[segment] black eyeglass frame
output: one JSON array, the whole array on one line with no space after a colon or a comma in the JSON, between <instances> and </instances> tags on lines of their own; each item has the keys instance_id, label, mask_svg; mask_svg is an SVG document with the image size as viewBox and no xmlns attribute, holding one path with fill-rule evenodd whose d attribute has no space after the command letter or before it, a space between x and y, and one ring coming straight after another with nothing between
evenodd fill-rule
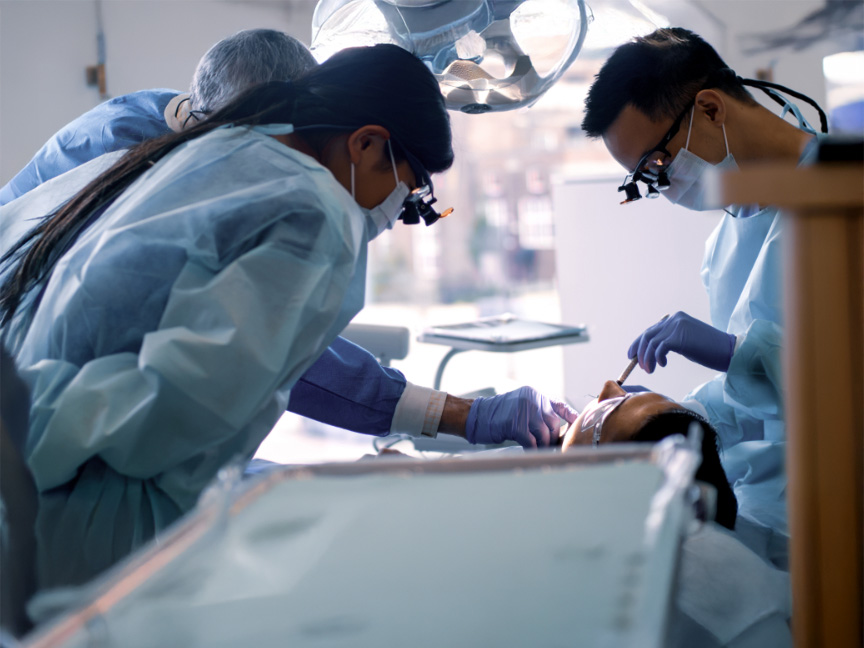
<instances>
[{"instance_id":1,"label":"black eyeglass frame","mask_svg":"<svg viewBox=\"0 0 864 648\"><path fill-rule=\"evenodd\" d=\"M665 190L670 185L665 170L660 171L656 177L642 169L651 156L658 152L668 157L672 155L666 148L667 144L677 135L684 117L691 111L694 101L690 101L675 120L670 128L657 144L641 157L633 171L625 176L624 181L617 191L624 191L626 198L621 204L631 203L642 198L637 182L643 182L648 188L649 196L659 195L659 191Z\"/></svg>"},{"instance_id":2,"label":"black eyeglass frame","mask_svg":"<svg viewBox=\"0 0 864 648\"><path fill-rule=\"evenodd\" d=\"M399 218L407 225L419 224L421 218L428 227L434 223L442 217L432 206L437 200L434 195L434 186L429 174L419 161L410 152L396 143L414 173L417 187L409 193L403 202L403 211Z\"/></svg>"},{"instance_id":3,"label":"black eyeglass frame","mask_svg":"<svg viewBox=\"0 0 864 648\"><path fill-rule=\"evenodd\" d=\"M665 171L660 172L655 179L641 170L648 158L658 151L668 156L671 155L665 147L678 132L682 120L695 101L695 97L676 119L671 128L659 143L641 158L634 171L626 176L623 184L619 186L618 191L625 191L626 198L621 204L632 202L642 198L637 182L641 181L648 186L648 197L655 197L669 186L669 181ZM782 85L760 80L740 78L731 68L720 68L710 74L701 89L709 89L717 87L723 81L735 80L743 87L750 87L758 89L767 94L774 101L786 109L789 104L777 93L784 93L808 103L817 111L820 119L820 128L822 133L828 133L827 116L817 102L805 95Z\"/></svg>"},{"instance_id":4,"label":"black eyeglass frame","mask_svg":"<svg viewBox=\"0 0 864 648\"><path fill-rule=\"evenodd\" d=\"M398 219L409 225L418 224L422 218L427 226L431 225L441 218L452 212L452 207L439 214L432 206L437 200L434 195L434 187L430 175L421 162L392 137L387 141L394 151L399 151L411 168L415 176L417 187L403 200L403 209ZM343 130L353 130L353 126L326 124L313 124L294 128L296 133L308 130L320 130L324 129Z\"/></svg>"}]
</instances>

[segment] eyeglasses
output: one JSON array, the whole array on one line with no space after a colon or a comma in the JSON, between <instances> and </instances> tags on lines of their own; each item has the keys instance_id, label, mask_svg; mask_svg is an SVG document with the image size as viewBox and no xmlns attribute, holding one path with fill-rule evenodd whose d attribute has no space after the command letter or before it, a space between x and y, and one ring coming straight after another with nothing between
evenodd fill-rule
<instances>
[{"instance_id":1,"label":"eyeglasses","mask_svg":"<svg viewBox=\"0 0 864 648\"><path fill-rule=\"evenodd\" d=\"M403 223L411 225L420 223L421 217L427 226L431 225L441 218L445 218L453 212L453 208L449 208L438 214L432 206L437 200L434 195L434 187L430 176L420 162L409 152L405 148L400 146L401 151L415 176L417 187L408 194L403 203L403 211L400 217Z\"/></svg>"},{"instance_id":2,"label":"eyeglasses","mask_svg":"<svg viewBox=\"0 0 864 648\"><path fill-rule=\"evenodd\" d=\"M453 212L453 208L449 208L438 214L431 205L438 201L432 193L433 189L431 183L414 189L406 198L403 203L403 210L400 217L404 224L419 224L421 217L428 226L436 222L440 218L444 218Z\"/></svg>"},{"instance_id":3,"label":"eyeglasses","mask_svg":"<svg viewBox=\"0 0 864 648\"><path fill-rule=\"evenodd\" d=\"M429 226L441 218L445 218L453 212L453 208L448 208L439 214L431 207L437 200L434 196L434 187L430 176L419 160L415 157L404 147L392 138L387 140L390 147L390 154L392 159L394 146L399 150L411 168L415 176L417 187L404 199L402 212L399 218L406 224L418 224L421 219ZM331 129L336 130L352 130L351 126L327 124L314 124L297 127L295 131ZM394 174L395 172L395 159L394 161Z\"/></svg>"},{"instance_id":4,"label":"eyeglasses","mask_svg":"<svg viewBox=\"0 0 864 648\"><path fill-rule=\"evenodd\" d=\"M611 398L598 402L596 406L585 415L582 421L581 428L582 432L588 432L593 430L593 446L597 447L600 441L602 426L609 417L614 412L627 400L634 395L631 393L627 393L622 396Z\"/></svg>"},{"instance_id":5,"label":"eyeglasses","mask_svg":"<svg viewBox=\"0 0 864 648\"><path fill-rule=\"evenodd\" d=\"M625 191L625 200L620 203L625 204L638 200L642 197L637 182L641 181L648 187L647 198L654 198L659 197L659 192L667 189L670 185L666 170L673 159L666 147L679 130L684 117L691 111L692 101L683 110L657 145L655 146L639 160L633 172L627 175L618 191Z\"/></svg>"}]
</instances>

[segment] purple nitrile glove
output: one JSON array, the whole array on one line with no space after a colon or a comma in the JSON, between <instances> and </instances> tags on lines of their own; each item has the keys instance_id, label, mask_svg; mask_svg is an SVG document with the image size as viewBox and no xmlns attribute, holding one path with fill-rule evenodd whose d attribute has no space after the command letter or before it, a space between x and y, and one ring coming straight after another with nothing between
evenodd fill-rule
<instances>
[{"instance_id":1,"label":"purple nitrile glove","mask_svg":"<svg viewBox=\"0 0 864 648\"><path fill-rule=\"evenodd\" d=\"M637 357L639 364L645 372L652 373L657 365L666 366L666 357L669 352L677 352L692 361L717 371L724 372L728 370L736 343L736 337L713 327L682 312L677 312L672 316L655 324L644 331L631 345L628 351L628 358Z\"/></svg>"},{"instance_id":2,"label":"purple nitrile glove","mask_svg":"<svg viewBox=\"0 0 864 648\"><path fill-rule=\"evenodd\" d=\"M563 420L570 424L577 418L578 413L563 402L551 400L531 387L526 386L504 394L474 400L470 408L466 424L466 439L473 444L497 444L509 440L517 441L524 448L546 447L557 445Z\"/></svg>"}]
</instances>

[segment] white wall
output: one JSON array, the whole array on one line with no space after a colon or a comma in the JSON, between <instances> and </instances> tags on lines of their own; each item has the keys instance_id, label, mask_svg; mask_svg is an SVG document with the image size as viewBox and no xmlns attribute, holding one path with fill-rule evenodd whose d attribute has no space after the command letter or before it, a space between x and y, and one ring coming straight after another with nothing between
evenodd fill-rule
<instances>
[{"instance_id":1,"label":"white wall","mask_svg":"<svg viewBox=\"0 0 864 648\"><path fill-rule=\"evenodd\" d=\"M85 85L85 67L96 64L96 0L0 0L0 185L4 184L24 166L43 143L62 126L100 102L98 90ZM198 60L213 43L241 29L262 27L282 30L309 45L315 0L254 1L245 0L103 0L102 8L107 54L107 89L111 97L154 86L186 90Z\"/></svg>"},{"instance_id":2,"label":"white wall","mask_svg":"<svg viewBox=\"0 0 864 648\"><path fill-rule=\"evenodd\" d=\"M719 33L717 38L709 41L718 51L727 63L742 77L753 79L758 69L772 68L774 82L786 85L811 97L824 107L826 90L822 67L822 58L827 54L839 51L831 41L823 42L804 50L796 51L788 49L750 54L744 52L752 43L751 36L788 28L796 24L811 13L825 7L825 0L697 0L693 3L702 8ZM772 109L778 105L769 100L762 101L764 94L757 90L753 92L754 96ZM808 118L816 114L802 102L796 102L804 109Z\"/></svg>"},{"instance_id":3,"label":"white wall","mask_svg":"<svg viewBox=\"0 0 864 648\"><path fill-rule=\"evenodd\" d=\"M556 236L560 246L557 256L557 270L563 322L587 324L591 339L589 343L564 347L565 396L578 407L585 403L587 394L596 395L605 380L617 378L628 363L626 352L632 341L646 328L668 313L684 310L695 317L709 321L707 300L699 276L705 240L720 218L719 212L696 213L673 205L664 199L644 200L625 206L619 205L621 194L616 191L623 177L562 184L553 188ZM636 368L627 383L645 386L675 398L681 398L693 387L711 378L715 373L671 353L666 366L649 375Z\"/></svg>"}]
</instances>

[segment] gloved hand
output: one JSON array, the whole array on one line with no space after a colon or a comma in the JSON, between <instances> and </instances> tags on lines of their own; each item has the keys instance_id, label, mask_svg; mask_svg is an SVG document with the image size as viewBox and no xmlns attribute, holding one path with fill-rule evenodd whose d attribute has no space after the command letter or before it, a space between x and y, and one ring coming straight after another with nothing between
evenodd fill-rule
<instances>
[{"instance_id":1,"label":"gloved hand","mask_svg":"<svg viewBox=\"0 0 864 648\"><path fill-rule=\"evenodd\" d=\"M638 361L643 370L649 373L653 372L656 364L666 366L666 356L671 351L678 353L692 361L720 372L724 372L728 370L736 343L736 337L715 328L682 312L678 312L647 329L631 345L628 351L628 358L638 357Z\"/></svg>"},{"instance_id":2,"label":"gloved hand","mask_svg":"<svg viewBox=\"0 0 864 648\"><path fill-rule=\"evenodd\" d=\"M565 403L552 400L530 387L525 386L507 393L486 398L477 398L471 405L466 424L466 439L473 444L495 444L510 440L517 441L524 449L558 445L562 418L570 425L579 414Z\"/></svg>"}]
</instances>

